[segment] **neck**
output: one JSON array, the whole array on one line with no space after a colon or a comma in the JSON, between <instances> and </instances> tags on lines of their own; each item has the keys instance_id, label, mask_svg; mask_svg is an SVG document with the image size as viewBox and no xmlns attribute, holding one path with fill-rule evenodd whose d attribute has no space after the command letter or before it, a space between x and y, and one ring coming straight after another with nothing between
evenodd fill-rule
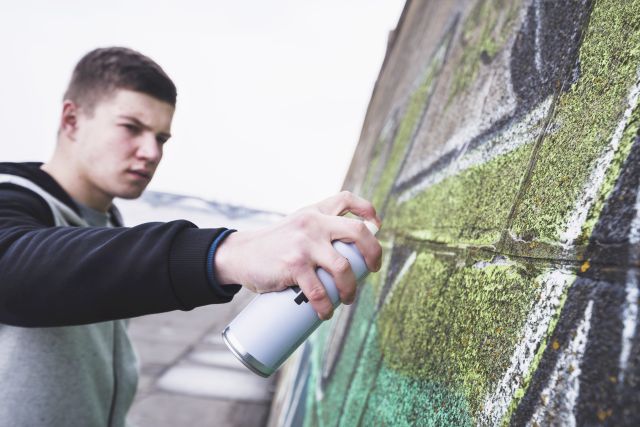
<instances>
[{"instance_id":1,"label":"neck","mask_svg":"<svg viewBox=\"0 0 640 427\"><path fill-rule=\"evenodd\" d=\"M42 165L41 168L55 179L60 186L68 193L70 197L83 204L95 210L106 213L111 206L113 198L93 186L91 183L74 164L67 160L71 157L61 155L57 149L50 161Z\"/></svg>"}]
</instances>

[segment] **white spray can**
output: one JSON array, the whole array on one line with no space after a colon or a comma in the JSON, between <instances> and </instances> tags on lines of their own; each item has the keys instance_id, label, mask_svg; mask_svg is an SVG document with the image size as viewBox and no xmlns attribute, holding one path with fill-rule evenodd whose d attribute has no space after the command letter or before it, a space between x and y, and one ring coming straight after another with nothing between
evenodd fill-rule
<instances>
[{"instance_id":1,"label":"white spray can","mask_svg":"<svg viewBox=\"0 0 640 427\"><path fill-rule=\"evenodd\" d=\"M222 332L223 340L236 357L249 369L260 376L267 377L277 370L280 366L320 325L321 321L298 286L292 286L282 291L259 294L230 323ZM354 243L335 241L332 244L337 251L348 260L357 280L364 278L369 273L364 259ZM316 273L324 286L335 308L340 305L339 293L330 274L321 268L317 268ZM368 229L375 235L379 229L370 221L364 221Z\"/></svg>"}]
</instances>

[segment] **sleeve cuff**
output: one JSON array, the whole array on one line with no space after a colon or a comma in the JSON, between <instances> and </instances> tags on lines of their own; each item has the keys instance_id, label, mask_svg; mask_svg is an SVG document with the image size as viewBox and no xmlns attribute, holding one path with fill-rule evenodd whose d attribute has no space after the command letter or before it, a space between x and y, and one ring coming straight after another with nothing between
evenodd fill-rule
<instances>
[{"instance_id":1,"label":"sleeve cuff","mask_svg":"<svg viewBox=\"0 0 640 427\"><path fill-rule=\"evenodd\" d=\"M216 251L223 241L231 234L238 230L232 229L226 229L215 238L208 251L206 264L207 272L207 278L210 285L216 293L225 297L232 297L241 290L241 285L221 285L215 276L214 261Z\"/></svg>"},{"instance_id":2,"label":"sleeve cuff","mask_svg":"<svg viewBox=\"0 0 640 427\"><path fill-rule=\"evenodd\" d=\"M230 231L225 228L211 229L199 229L195 227L187 228L175 237L171 247L169 259L169 273L173 292L180 305L182 310L189 310L203 305L229 302L237 292L241 289L241 285L229 285L221 286L215 282L215 277L209 274L208 256L217 241L218 246L222 241L221 237L225 232ZM216 254L214 250L212 256Z\"/></svg>"}]
</instances>

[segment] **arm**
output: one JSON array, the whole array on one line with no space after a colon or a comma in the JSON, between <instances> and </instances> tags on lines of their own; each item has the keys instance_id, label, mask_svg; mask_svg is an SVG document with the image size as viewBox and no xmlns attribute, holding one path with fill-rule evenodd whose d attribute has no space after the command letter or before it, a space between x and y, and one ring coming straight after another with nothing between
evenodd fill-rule
<instances>
[{"instance_id":1,"label":"arm","mask_svg":"<svg viewBox=\"0 0 640 427\"><path fill-rule=\"evenodd\" d=\"M206 271L206 257L211 244L225 229L199 229L187 221L175 221L167 223L150 223L130 228L107 228L53 227L50 209L39 196L18 187L3 185L0 189L0 322L20 326L59 326L90 323L178 309L187 310L206 304L228 302L239 289L237 285L223 288L212 282Z\"/></svg>"}]
</instances>

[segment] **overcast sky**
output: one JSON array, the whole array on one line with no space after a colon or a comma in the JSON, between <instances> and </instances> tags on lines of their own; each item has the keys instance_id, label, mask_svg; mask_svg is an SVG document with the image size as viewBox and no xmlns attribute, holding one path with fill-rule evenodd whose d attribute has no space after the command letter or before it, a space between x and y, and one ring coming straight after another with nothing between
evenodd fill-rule
<instances>
[{"instance_id":1,"label":"overcast sky","mask_svg":"<svg viewBox=\"0 0 640 427\"><path fill-rule=\"evenodd\" d=\"M405 1L401 0L303 0L191 1L96 1L64 0L54 2L29 0L4 4L0 18L0 40L2 56L0 80L2 87L0 161L46 160L53 150L62 96L74 65L84 53L99 46L122 45L134 48L157 60L178 86L178 104L172 130L173 138L165 147L165 156L150 189L284 212L288 212L339 191L358 140L369 99L385 53L388 34L395 27Z\"/></svg>"}]
</instances>

